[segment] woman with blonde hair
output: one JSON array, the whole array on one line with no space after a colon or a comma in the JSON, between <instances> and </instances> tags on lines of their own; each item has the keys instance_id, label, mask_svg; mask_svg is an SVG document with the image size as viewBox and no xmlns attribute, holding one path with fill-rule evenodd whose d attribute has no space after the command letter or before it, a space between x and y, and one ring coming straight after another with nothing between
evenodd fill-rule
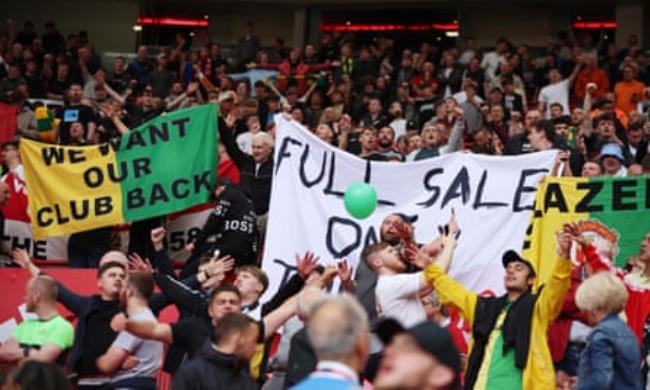
<instances>
[{"instance_id":1,"label":"woman with blonde hair","mask_svg":"<svg viewBox=\"0 0 650 390\"><path fill-rule=\"evenodd\" d=\"M630 389L638 390L642 389L642 382L640 349L635 336L628 326L617 315L624 310L628 297L627 289L621 280L609 272L600 272L586 279L579 287L576 293L576 303L579 309L585 312L588 324L594 327L587 339L587 344L582 356L578 370L578 382L577 389L614 389L619 390Z\"/></svg>"}]
</instances>

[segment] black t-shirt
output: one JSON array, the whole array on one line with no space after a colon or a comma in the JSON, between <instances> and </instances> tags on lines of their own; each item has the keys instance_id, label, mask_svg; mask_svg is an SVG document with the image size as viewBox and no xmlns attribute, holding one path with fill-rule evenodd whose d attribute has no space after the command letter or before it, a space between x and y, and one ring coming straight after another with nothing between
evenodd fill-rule
<instances>
[{"instance_id":1,"label":"black t-shirt","mask_svg":"<svg viewBox=\"0 0 650 390\"><path fill-rule=\"evenodd\" d=\"M175 323L171 324L173 343L180 348L187 352L189 359L192 359L195 354L199 351L207 339L212 339L213 333L213 327L209 319L194 317L181 320ZM264 325L263 321L258 321L259 332L258 343L264 343Z\"/></svg>"},{"instance_id":2,"label":"black t-shirt","mask_svg":"<svg viewBox=\"0 0 650 390\"><path fill-rule=\"evenodd\" d=\"M83 341L83 353L81 359L78 364L77 371L81 376L98 375L99 373L96 366L96 359L104 354L115 340L117 333L112 330L110 323L114 315L120 312L118 299L113 301L101 301L96 309L89 314L86 318L86 324L85 336Z\"/></svg>"},{"instance_id":3,"label":"black t-shirt","mask_svg":"<svg viewBox=\"0 0 650 390\"><path fill-rule=\"evenodd\" d=\"M60 142L63 144L67 144L70 139L70 128L73 122L82 122L84 129L87 133L89 123L97 123L97 117L94 110L88 106L79 104L81 105L68 105L63 107L60 114L61 123L60 128Z\"/></svg>"},{"instance_id":4,"label":"black t-shirt","mask_svg":"<svg viewBox=\"0 0 650 390\"><path fill-rule=\"evenodd\" d=\"M197 250L203 250L207 249L204 245L209 237L216 236L217 240L217 247L222 255L230 255L234 257L238 266L254 263L257 257L259 236L256 223L257 219L252 201L248 197L245 192L236 186L229 185L220 197L214 210L196 239L195 244Z\"/></svg>"}]
</instances>

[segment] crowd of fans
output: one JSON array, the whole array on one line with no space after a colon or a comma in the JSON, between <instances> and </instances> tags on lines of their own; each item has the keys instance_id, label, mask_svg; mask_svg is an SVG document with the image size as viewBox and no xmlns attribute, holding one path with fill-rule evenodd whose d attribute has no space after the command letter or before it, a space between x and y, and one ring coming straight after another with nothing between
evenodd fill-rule
<instances>
[{"instance_id":1,"label":"crowd of fans","mask_svg":"<svg viewBox=\"0 0 650 390\"><path fill-rule=\"evenodd\" d=\"M498 297L477 296L446 275L459 239L460 227L453 217L432 243L415 243L412 225L398 214L387 215L380 229L380 242L365 248L356 271L345 261L324 268L312 252L297 256L297 273L264 304L259 301L268 286L268 277L260 267L259 256L264 240L273 173L274 115L282 114L301 124L323 141L365 159L400 162L422 160L457 151L495 155L511 155L560 148L553 174L567 176L629 176L650 174L650 61L633 35L624 49L607 42L553 40L540 58L529 47L499 38L493 49L483 50L469 37L459 47L443 48L425 41L416 49L397 50L395 40L378 36L371 44L361 44L353 34L323 33L319 42L300 48L285 48L280 40L270 49L261 48L251 23L231 59L223 56L218 42L197 46L179 34L173 47L160 47L155 54L140 45L132 62L118 56L110 70L102 63L85 31L64 36L49 22L40 36L32 22L28 22L17 32L12 23L0 38L0 100L18 106L16 140L1 147L7 173L24 178L17 147L21 136L66 145L85 145L110 141L164 112L210 102L219 103L220 179L215 189L215 208L198 237L185 248L192 254L179 274L175 272L165 249L163 217L134 223L130 230L129 258L111 249L112 228L72 234L68 246L71 266L97 268L98 295L79 296L37 267L23 249L13 251L14 262L32 273L26 292L27 309L39 318L24 321L0 348L0 362L19 366L6 380L7 389L64 389L72 382L80 389L156 389L156 375L161 369L173 375L173 389L286 389L357 388L402 389L580 388L641 389L646 381L650 325L631 329L618 317L629 297L650 287L650 232L639 245L639 255L617 274L575 227L567 224L557 236L558 257L552 277L542 291L533 291L537 269L530 262L504 247L505 295ZM180 320L170 324L157 321L158 312L171 304L179 308ZM57 300L75 315L78 324L74 328L57 313ZM343 295L329 297L321 290L338 277ZM577 267L569 261L571 250L584 253L586 260ZM643 325L649 314L639 307ZM3 183L0 204L7 197Z\"/></svg>"}]
</instances>

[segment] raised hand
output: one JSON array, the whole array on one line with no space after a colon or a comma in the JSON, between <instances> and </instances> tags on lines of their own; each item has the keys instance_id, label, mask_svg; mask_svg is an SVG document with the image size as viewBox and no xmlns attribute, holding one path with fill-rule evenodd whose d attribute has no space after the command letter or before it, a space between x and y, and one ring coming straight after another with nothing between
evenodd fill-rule
<instances>
[{"instance_id":1,"label":"raised hand","mask_svg":"<svg viewBox=\"0 0 650 390\"><path fill-rule=\"evenodd\" d=\"M313 272L318 265L320 258L316 256L313 252L308 251L307 250L301 259L300 254L296 254L296 265L298 273L303 280L306 280L309 275Z\"/></svg>"},{"instance_id":2,"label":"raised hand","mask_svg":"<svg viewBox=\"0 0 650 390\"><path fill-rule=\"evenodd\" d=\"M558 255L564 259L570 259L570 252L572 244L573 238L572 234L565 231L559 231L556 233L557 243L557 251Z\"/></svg>"},{"instance_id":3,"label":"raised hand","mask_svg":"<svg viewBox=\"0 0 650 390\"><path fill-rule=\"evenodd\" d=\"M129 263L128 261L128 267L130 271L138 271L150 273L153 273L153 268L151 264L148 259L142 259L137 253L133 253L128 256Z\"/></svg>"},{"instance_id":4,"label":"raised hand","mask_svg":"<svg viewBox=\"0 0 650 390\"><path fill-rule=\"evenodd\" d=\"M395 229L397 235L405 246L409 243L414 242L414 231L413 227L402 220L399 219L394 222L393 226Z\"/></svg>"},{"instance_id":5,"label":"raised hand","mask_svg":"<svg viewBox=\"0 0 650 390\"><path fill-rule=\"evenodd\" d=\"M40 272L39 268L34 265L29 254L25 249L17 247L12 252L12 259L14 263L18 265L22 268L30 272L31 275L34 276L38 275Z\"/></svg>"},{"instance_id":6,"label":"raised hand","mask_svg":"<svg viewBox=\"0 0 650 390\"><path fill-rule=\"evenodd\" d=\"M163 249L163 242L166 234L166 230L162 227L157 227L159 228L152 229L150 235L153 246L156 251L159 251Z\"/></svg>"},{"instance_id":7,"label":"raised hand","mask_svg":"<svg viewBox=\"0 0 650 390\"><path fill-rule=\"evenodd\" d=\"M459 236L461 231L460 226L456 218L455 211L452 207L452 210L450 218L448 223L449 231L450 235L451 235L456 238Z\"/></svg>"},{"instance_id":8,"label":"raised hand","mask_svg":"<svg viewBox=\"0 0 650 390\"><path fill-rule=\"evenodd\" d=\"M224 274L234 269L235 263L235 259L229 255L225 256L217 259L216 257L212 258L207 268L209 274L211 275Z\"/></svg>"},{"instance_id":9,"label":"raised hand","mask_svg":"<svg viewBox=\"0 0 650 390\"><path fill-rule=\"evenodd\" d=\"M350 266L347 258L345 258L336 262L338 272L338 276L342 283L345 284L350 282L352 277L353 271L353 267Z\"/></svg>"},{"instance_id":10,"label":"raised hand","mask_svg":"<svg viewBox=\"0 0 650 390\"><path fill-rule=\"evenodd\" d=\"M413 257L412 264L421 269L424 269L434 261L433 257L430 254L427 247L423 246L417 250Z\"/></svg>"},{"instance_id":11,"label":"raised hand","mask_svg":"<svg viewBox=\"0 0 650 390\"><path fill-rule=\"evenodd\" d=\"M317 280L317 284L322 288L330 284L333 280L338 274L338 268L333 266L326 266L324 271L320 278L318 279Z\"/></svg>"},{"instance_id":12,"label":"raised hand","mask_svg":"<svg viewBox=\"0 0 650 390\"><path fill-rule=\"evenodd\" d=\"M199 84L196 82L190 82L187 88L187 94L191 94L195 93L198 89Z\"/></svg>"}]
</instances>

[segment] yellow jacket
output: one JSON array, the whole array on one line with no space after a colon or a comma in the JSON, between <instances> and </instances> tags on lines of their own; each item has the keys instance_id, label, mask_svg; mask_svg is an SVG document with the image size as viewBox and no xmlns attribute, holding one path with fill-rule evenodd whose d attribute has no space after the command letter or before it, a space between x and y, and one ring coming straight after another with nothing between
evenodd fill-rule
<instances>
[{"instance_id":1,"label":"yellow jacket","mask_svg":"<svg viewBox=\"0 0 650 390\"><path fill-rule=\"evenodd\" d=\"M536 302L531 323L530 349L523 374L523 389L528 390L546 389L555 390L555 372L548 346L547 333L549 325L559 314L562 308L565 295L570 286L571 260L557 258L553 271ZM462 285L445 274L442 269L435 264L432 264L425 269L425 276L427 280L434 288L439 297L442 304L448 304L456 307L467 321L473 324L476 306L478 298L477 294L467 290Z\"/></svg>"}]
</instances>

